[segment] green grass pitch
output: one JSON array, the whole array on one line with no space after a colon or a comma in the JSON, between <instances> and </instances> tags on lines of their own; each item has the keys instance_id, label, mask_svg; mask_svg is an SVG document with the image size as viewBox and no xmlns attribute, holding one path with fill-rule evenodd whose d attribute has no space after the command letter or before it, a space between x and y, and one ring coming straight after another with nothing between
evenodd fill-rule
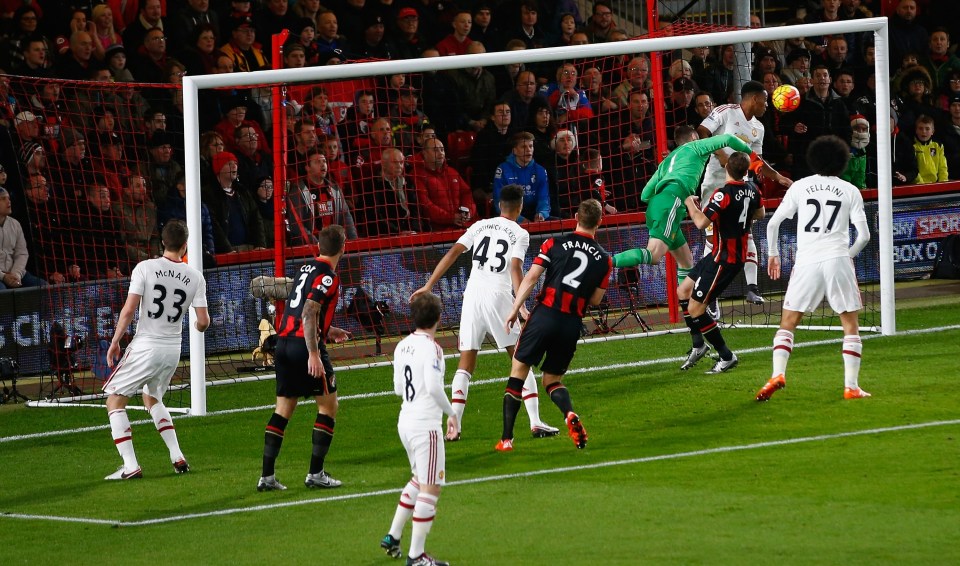
<instances>
[{"instance_id":1,"label":"green grass pitch","mask_svg":"<svg viewBox=\"0 0 960 566\"><path fill-rule=\"evenodd\" d=\"M500 454L492 450L500 432L503 382L508 366L506 356L481 356L465 417L463 441L447 445L448 486L443 491L426 551L457 564L960 564L960 296L900 302L897 336L865 339L861 385L875 396L867 400L843 401L839 332L799 332L784 388L765 404L752 399L769 376L772 330L732 329L724 333L741 364L729 374L706 376L707 360L687 373L676 369L689 344L685 334L580 346L566 383L591 438L586 449L578 452L568 438L531 439L521 410L514 453ZM48 410L0 406L0 564L323 564L396 565L378 548L409 472L395 426L400 401L392 395L389 368L343 372L338 377L342 399L327 470L345 484L335 491L309 491L301 485L310 457L311 405L301 405L290 424L276 470L286 492L256 493L264 430L271 408L176 419L181 444L194 470L183 476L175 475L153 424L134 425L134 442L145 476L142 481L106 482L101 479L119 465L102 408ZM209 389L209 411L273 405L273 381ZM542 394L541 413L550 424L563 425L558 409ZM84 427L98 428L54 436L12 437ZM666 358L672 361L607 369L615 364ZM131 411L131 421L149 418L145 413ZM447 361L447 376L451 377L457 361ZM935 332L905 332L951 326Z\"/></svg>"}]
</instances>

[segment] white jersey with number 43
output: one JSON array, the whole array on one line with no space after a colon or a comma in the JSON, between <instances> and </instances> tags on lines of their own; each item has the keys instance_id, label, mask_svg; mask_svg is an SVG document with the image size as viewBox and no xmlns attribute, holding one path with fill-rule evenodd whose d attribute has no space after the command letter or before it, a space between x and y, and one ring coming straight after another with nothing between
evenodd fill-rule
<instances>
[{"instance_id":1,"label":"white jersey with number 43","mask_svg":"<svg viewBox=\"0 0 960 566\"><path fill-rule=\"evenodd\" d=\"M726 104L717 107L706 117L700 125L710 131L712 135L733 134L749 145L754 153L761 156L764 136L764 126L756 117L747 120L739 104ZM701 189L701 200L706 203L714 192L726 183L726 171L714 154L708 161ZM722 148L728 156L735 151L730 148Z\"/></svg>"},{"instance_id":2,"label":"white jersey with number 43","mask_svg":"<svg viewBox=\"0 0 960 566\"><path fill-rule=\"evenodd\" d=\"M142 261L133 270L128 294L136 294L141 296L135 339L141 342L145 340L173 345L180 345L182 333L182 321L189 307L207 307L205 280L201 272L183 262L161 257Z\"/></svg>"},{"instance_id":3,"label":"white jersey with number 43","mask_svg":"<svg viewBox=\"0 0 960 566\"><path fill-rule=\"evenodd\" d=\"M471 256L473 268L467 284L467 290L512 291L512 282L509 270L510 261L514 258L519 258L522 262L529 246L529 233L517 223L503 217L497 217L479 221L471 226L456 242L466 247Z\"/></svg>"},{"instance_id":4,"label":"white jersey with number 43","mask_svg":"<svg viewBox=\"0 0 960 566\"><path fill-rule=\"evenodd\" d=\"M795 181L787 191L775 214L787 219L797 215L797 239L796 266L815 263L829 259L849 256L850 241L849 228L851 223L866 222L862 196L855 186L836 177L814 175Z\"/></svg>"},{"instance_id":5,"label":"white jersey with number 43","mask_svg":"<svg viewBox=\"0 0 960 566\"><path fill-rule=\"evenodd\" d=\"M393 364L394 392L403 399L399 418L399 422L409 427L422 427L428 430L436 428L441 421L443 410L434 396L438 390L444 396L444 384L445 362L440 346L428 335L419 331L411 334L399 342L395 349Z\"/></svg>"}]
</instances>

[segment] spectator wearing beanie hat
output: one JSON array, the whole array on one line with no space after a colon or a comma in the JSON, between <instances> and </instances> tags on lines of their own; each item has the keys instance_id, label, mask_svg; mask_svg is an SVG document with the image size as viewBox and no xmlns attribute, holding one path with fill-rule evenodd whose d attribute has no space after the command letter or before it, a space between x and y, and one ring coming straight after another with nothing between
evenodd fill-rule
<instances>
[{"instance_id":1,"label":"spectator wearing beanie hat","mask_svg":"<svg viewBox=\"0 0 960 566\"><path fill-rule=\"evenodd\" d=\"M271 38L285 29L293 31L298 26L299 19L289 8L289 2L285 0L265 0L262 8L254 12L254 24L256 28L256 34L261 43L269 47ZM264 54L269 62L271 55L271 49L265 49ZM273 68L279 68L280 64L273 64Z\"/></svg>"},{"instance_id":2,"label":"spectator wearing beanie hat","mask_svg":"<svg viewBox=\"0 0 960 566\"><path fill-rule=\"evenodd\" d=\"M236 156L230 152L221 152L213 156L213 165L215 180L202 188L202 199L209 207L213 228L216 253L225 253L265 248L266 238L262 221L257 204L250 190L243 187L237 180L238 163Z\"/></svg>"},{"instance_id":3,"label":"spectator wearing beanie hat","mask_svg":"<svg viewBox=\"0 0 960 566\"><path fill-rule=\"evenodd\" d=\"M849 182L861 190L866 189L867 147L870 142L870 125L866 117L861 114L853 114L851 118L850 125L851 129L850 152L850 158L846 169L840 178Z\"/></svg>"}]
</instances>

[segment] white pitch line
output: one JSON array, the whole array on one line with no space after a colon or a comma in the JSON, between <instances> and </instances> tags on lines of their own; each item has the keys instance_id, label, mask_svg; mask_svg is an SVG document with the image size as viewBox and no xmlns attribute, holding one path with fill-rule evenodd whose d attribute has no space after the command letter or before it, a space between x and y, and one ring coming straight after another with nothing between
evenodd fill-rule
<instances>
[{"instance_id":1,"label":"white pitch line","mask_svg":"<svg viewBox=\"0 0 960 566\"><path fill-rule=\"evenodd\" d=\"M504 474L459 480L447 482L447 486L469 485L538 476L599 469L613 467L720 454L773 447L831 440L835 439L946 426L960 425L960 419L936 421L819 435L714 448L573 466L536 470L511 474ZM0 518L28 520L43 520L57 522L67 522L128 527L145 526L183 521L193 519L224 516L298 506L316 503L325 503L398 494L402 489L383 489L365 492L249 506L136 521L126 521L64 516L54 516L0 512Z\"/></svg>"},{"instance_id":2,"label":"white pitch line","mask_svg":"<svg viewBox=\"0 0 960 566\"><path fill-rule=\"evenodd\" d=\"M574 375L609 370L651 366L685 360L683 356L610 364L585 368L570 369L565 375ZM60 436L85 432L109 430L111 425L106 424L70 429L1 437L0 444L17 441ZM250 407L245 407L208 412L206 416L212 416L262 411L274 408L273 404ZM901 331L895 336L918 335L960 329L960 324L932 328ZM340 401L393 396L394 391L374 392L340 396ZM794 349L800 348L843 343L841 338L804 342L794 345ZM471 380L471 386L475 386L506 382L506 376L481 380ZM768 345L736 351L740 354L759 353L769 351ZM862 335L861 340L867 340L885 337L879 334ZM144 419L131 422L131 425L153 424L152 420ZM313 404L314 400L302 400L297 405ZM184 415L177 418L192 417L192 415Z\"/></svg>"}]
</instances>

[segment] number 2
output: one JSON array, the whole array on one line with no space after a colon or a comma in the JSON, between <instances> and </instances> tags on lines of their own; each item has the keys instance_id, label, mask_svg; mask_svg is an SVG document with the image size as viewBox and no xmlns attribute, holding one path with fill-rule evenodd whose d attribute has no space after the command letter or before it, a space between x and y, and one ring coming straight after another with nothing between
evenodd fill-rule
<instances>
[{"instance_id":1,"label":"number 2","mask_svg":"<svg viewBox=\"0 0 960 566\"><path fill-rule=\"evenodd\" d=\"M586 254L579 250L575 250L572 257L579 262L578 266L571 272L562 278L562 283L572 288L576 289L581 285L581 281L577 278L581 276L588 266L589 260Z\"/></svg>"}]
</instances>

